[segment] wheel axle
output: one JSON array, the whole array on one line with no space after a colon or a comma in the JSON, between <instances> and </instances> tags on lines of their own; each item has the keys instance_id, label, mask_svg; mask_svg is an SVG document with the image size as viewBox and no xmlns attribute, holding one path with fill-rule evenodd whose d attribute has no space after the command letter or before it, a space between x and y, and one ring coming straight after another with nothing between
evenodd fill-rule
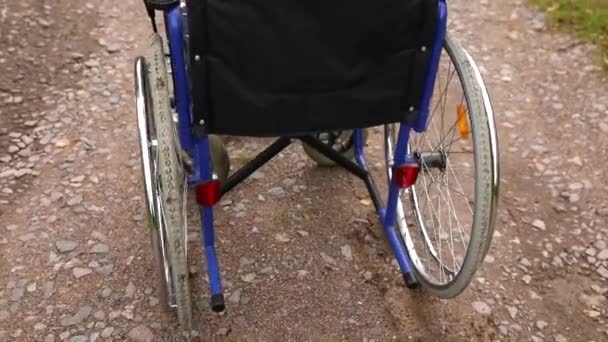
<instances>
[{"instance_id":1,"label":"wheel axle","mask_svg":"<svg viewBox=\"0 0 608 342\"><path fill-rule=\"evenodd\" d=\"M447 156L445 152L441 151L434 151L432 152L425 152L417 156L421 167L421 169L430 169L434 168L443 171L447 168Z\"/></svg>"}]
</instances>

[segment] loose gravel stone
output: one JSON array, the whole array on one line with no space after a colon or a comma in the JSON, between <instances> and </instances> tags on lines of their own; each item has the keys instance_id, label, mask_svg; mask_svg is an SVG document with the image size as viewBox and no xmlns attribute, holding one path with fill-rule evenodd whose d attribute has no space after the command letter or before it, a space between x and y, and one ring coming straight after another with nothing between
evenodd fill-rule
<instances>
[{"instance_id":1,"label":"loose gravel stone","mask_svg":"<svg viewBox=\"0 0 608 342\"><path fill-rule=\"evenodd\" d=\"M78 205L82 203L83 199L82 195L77 195L72 197L65 203L69 206L72 207Z\"/></svg>"},{"instance_id":2,"label":"loose gravel stone","mask_svg":"<svg viewBox=\"0 0 608 342\"><path fill-rule=\"evenodd\" d=\"M274 187L270 189L267 192L273 196L277 197L278 198L283 198L287 196L287 194L283 188L281 187Z\"/></svg>"},{"instance_id":3,"label":"loose gravel stone","mask_svg":"<svg viewBox=\"0 0 608 342\"><path fill-rule=\"evenodd\" d=\"M382 335L383 334L383 330L382 327L378 326L376 326L368 330L369 335L373 337L378 337Z\"/></svg>"},{"instance_id":4,"label":"loose gravel stone","mask_svg":"<svg viewBox=\"0 0 608 342\"><path fill-rule=\"evenodd\" d=\"M596 211L597 215L600 216L604 217L608 216L608 206L603 206L605 207L598 208Z\"/></svg>"},{"instance_id":5,"label":"loose gravel stone","mask_svg":"<svg viewBox=\"0 0 608 342\"><path fill-rule=\"evenodd\" d=\"M534 219L536 220L532 221L532 226L535 228L539 230L544 231L546 230L546 225L544 221L538 219Z\"/></svg>"},{"instance_id":6,"label":"loose gravel stone","mask_svg":"<svg viewBox=\"0 0 608 342\"><path fill-rule=\"evenodd\" d=\"M353 260L352 251L351 247L349 245L345 245L341 247L341 253L347 261L351 261Z\"/></svg>"},{"instance_id":7,"label":"loose gravel stone","mask_svg":"<svg viewBox=\"0 0 608 342\"><path fill-rule=\"evenodd\" d=\"M112 291L110 288L106 287L100 292L100 296L105 299L106 298L107 298L111 295Z\"/></svg>"},{"instance_id":8,"label":"loose gravel stone","mask_svg":"<svg viewBox=\"0 0 608 342\"><path fill-rule=\"evenodd\" d=\"M70 180L70 182L75 183L82 183L80 182L84 181L85 177L84 175L79 175L81 176L72 177Z\"/></svg>"},{"instance_id":9,"label":"loose gravel stone","mask_svg":"<svg viewBox=\"0 0 608 342\"><path fill-rule=\"evenodd\" d=\"M110 321L111 321L121 316L121 311L117 310L113 311L111 311L108 316Z\"/></svg>"},{"instance_id":10,"label":"loose gravel stone","mask_svg":"<svg viewBox=\"0 0 608 342\"><path fill-rule=\"evenodd\" d=\"M600 295L591 295L581 294L579 298L586 306L591 307L600 307L603 303L606 300L604 296Z\"/></svg>"},{"instance_id":11,"label":"loose gravel stone","mask_svg":"<svg viewBox=\"0 0 608 342\"><path fill-rule=\"evenodd\" d=\"M225 336L229 333L229 329L227 328L221 328L216 331L215 335L220 336Z\"/></svg>"},{"instance_id":12,"label":"loose gravel stone","mask_svg":"<svg viewBox=\"0 0 608 342\"><path fill-rule=\"evenodd\" d=\"M604 260L608 260L608 248L601 250L596 256L597 259L604 261Z\"/></svg>"},{"instance_id":13,"label":"loose gravel stone","mask_svg":"<svg viewBox=\"0 0 608 342\"><path fill-rule=\"evenodd\" d=\"M127 336L135 342L153 342L155 338L155 337L152 331L147 326L143 325L140 325L130 330Z\"/></svg>"},{"instance_id":14,"label":"loose gravel stone","mask_svg":"<svg viewBox=\"0 0 608 342\"><path fill-rule=\"evenodd\" d=\"M101 254L108 253L109 249L110 248L106 245L102 243L96 243L91 250L92 253L96 253Z\"/></svg>"},{"instance_id":15,"label":"loose gravel stone","mask_svg":"<svg viewBox=\"0 0 608 342\"><path fill-rule=\"evenodd\" d=\"M234 304L239 304L241 300L242 289L239 288L234 291L233 292L228 298L228 302Z\"/></svg>"},{"instance_id":16,"label":"loose gravel stone","mask_svg":"<svg viewBox=\"0 0 608 342\"><path fill-rule=\"evenodd\" d=\"M76 267L73 270L73 275L78 279L83 277L87 275L92 273L92 271L90 268L86 268Z\"/></svg>"},{"instance_id":17,"label":"loose gravel stone","mask_svg":"<svg viewBox=\"0 0 608 342\"><path fill-rule=\"evenodd\" d=\"M107 327L101 331L101 337L106 338L111 337L114 332L115 328L113 327Z\"/></svg>"},{"instance_id":18,"label":"loose gravel stone","mask_svg":"<svg viewBox=\"0 0 608 342\"><path fill-rule=\"evenodd\" d=\"M606 279L608 279L608 269L606 267L602 266L601 266L597 269L597 273L602 277Z\"/></svg>"},{"instance_id":19,"label":"loose gravel stone","mask_svg":"<svg viewBox=\"0 0 608 342\"><path fill-rule=\"evenodd\" d=\"M509 334L509 323L507 322L501 322L498 326L499 333L504 336L508 336Z\"/></svg>"},{"instance_id":20,"label":"loose gravel stone","mask_svg":"<svg viewBox=\"0 0 608 342\"><path fill-rule=\"evenodd\" d=\"M89 317L92 311L93 310L91 306L82 306L73 316L69 317L63 318L60 322L62 326L70 326L81 323L82 322Z\"/></svg>"},{"instance_id":21,"label":"loose gravel stone","mask_svg":"<svg viewBox=\"0 0 608 342\"><path fill-rule=\"evenodd\" d=\"M323 260L328 264L333 265L331 266L336 266L337 264L336 260L327 254L323 252L320 252L320 255Z\"/></svg>"},{"instance_id":22,"label":"loose gravel stone","mask_svg":"<svg viewBox=\"0 0 608 342\"><path fill-rule=\"evenodd\" d=\"M54 285L55 285L53 281L48 281L50 282L46 282L41 288L43 294L43 298L46 299L50 298L54 293L55 291Z\"/></svg>"},{"instance_id":23,"label":"loose gravel stone","mask_svg":"<svg viewBox=\"0 0 608 342\"><path fill-rule=\"evenodd\" d=\"M507 309L512 320L516 318L518 313L518 309L516 307L512 306L507 306Z\"/></svg>"},{"instance_id":24,"label":"loose gravel stone","mask_svg":"<svg viewBox=\"0 0 608 342\"><path fill-rule=\"evenodd\" d=\"M240 267L242 268L246 267L255 263L255 259L249 257L244 256L240 257Z\"/></svg>"},{"instance_id":25,"label":"loose gravel stone","mask_svg":"<svg viewBox=\"0 0 608 342\"><path fill-rule=\"evenodd\" d=\"M107 239L106 235L105 235L102 233L97 231L93 231L91 235L92 238L98 240L102 241L106 241Z\"/></svg>"},{"instance_id":26,"label":"loose gravel stone","mask_svg":"<svg viewBox=\"0 0 608 342\"><path fill-rule=\"evenodd\" d=\"M28 234L21 235L18 239L24 242L32 240L36 238L36 235L33 233L26 233Z\"/></svg>"},{"instance_id":27,"label":"loose gravel stone","mask_svg":"<svg viewBox=\"0 0 608 342\"><path fill-rule=\"evenodd\" d=\"M260 271L259 269L259 273L264 274L268 274L272 273L273 269L273 267L269 266L264 268L263 267Z\"/></svg>"},{"instance_id":28,"label":"loose gravel stone","mask_svg":"<svg viewBox=\"0 0 608 342\"><path fill-rule=\"evenodd\" d=\"M478 313L482 315L487 315L491 314L492 310L490 306L486 303L482 301L475 301L473 302L472 303L473 309Z\"/></svg>"},{"instance_id":29,"label":"loose gravel stone","mask_svg":"<svg viewBox=\"0 0 608 342\"><path fill-rule=\"evenodd\" d=\"M151 296L152 297L149 297L148 303L151 307L155 307L159 303L159 299L155 297Z\"/></svg>"},{"instance_id":30,"label":"loose gravel stone","mask_svg":"<svg viewBox=\"0 0 608 342\"><path fill-rule=\"evenodd\" d=\"M241 279L245 282L251 282L256 278L256 274L254 273L251 273L241 276Z\"/></svg>"},{"instance_id":31,"label":"loose gravel stone","mask_svg":"<svg viewBox=\"0 0 608 342\"><path fill-rule=\"evenodd\" d=\"M125 290L125 298L131 298L135 295L136 289L136 288L133 282L129 282Z\"/></svg>"},{"instance_id":32,"label":"loose gravel stone","mask_svg":"<svg viewBox=\"0 0 608 342\"><path fill-rule=\"evenodd\" d=\"M78 245L78 242L71 240L59 240L55 242L55 246L57 250L61 253L65 253L73 251Z\"/></svg>"},{"instance_id":33,"label":"loose gravel stone","mask_svg":"<svg viewBox=\"0 0 608 342\"><path fill-rule=\"evenodd\" d=\"M538 320L536 323L536 327L540 330L542 330L548 326L550 324L547 322L542 320Z\"/></svg>"},{"instance_id":34,"label":"loose gravel stone","mask_svg":"<svg viewBox=\"0 0 608 342\"><path fill-rule=\"evenodd\" d=\"M592 318L596 318L600 316L601 314L602 313L596 310L583 310L583 311L588 317Z\"/></svg>"},{"instance_id":35,"label":"loose gravel stone","mask_svg":"<svg viewBox=\"0 0 608 342\"><path fill-rule=\"evenodd\" d=\"M105 318L105 312L102 310L97 310L94 314L93 316L96 320L103 321Z\"/></svg>"},{"instance_id":36,"label":"loose gravel stone","mask_svg":"<svg viewBox=\"0 0 608 342\"><path fill-rule=\"evenodd\" d=\"M19 301L24 295L25 291L24 287L16 287L14 288L13 288L10 299L12 300L10 301Z\"/></svg>"},{"instance_id":37,"label":"loose gravel stone","mask_svg":"<svg viewBox=\"0 0 608 342\"><path fill-rule=\"evenodd\" d=\"M257 170L251 174L250 178L252 179L259 180L264 178L265 177L265 173L259 170Z\"/></svg>"},{"instance_id":38,"label":"loose gravel stone","mask_svg":"<svg viewBox=\"0 0 608 342\"><path fill-rule=\"evenodd\" d=\"M275 239L279 242L284 243L286 243L290 241L290 239L286 233L279 233L275 235Z\"/></svg>"},{"instance_id":39,"label":"loose gravel stone","mask_svg":"<svg viewBox=\"0 0 608 342\"><path fill-rule=\"evenodd\" d=\"M246 305L250 302L251 298L252 297L247 296L246 294L242 294L241 297L240 304L245 305Z\"/></svg>"},{"instance_id":40,"label":"loose gravel stone","mask_svg":"<svg viewBox=\"0 0 608 342\"><path fill-rule=\"evenodd\" d=\"M31 293L36 291L37 287L37 284L35 282L28 284L28 286L26 287L26 291Z\"/></svg>"},{"instance_id":41,"label":"loose gravel stone","mask_svg":"<svg viewBox=\"0 0 608 342\"><path fill-rule=\"evenodd\" d=\"M95 272L104 276L106 276L110 275L113 271L113 264L109 264L107 265L95 268Z\"/></svg>"},{"instance_id":42,"label":"loose gravel stone","mask_svg":"<svg viewBox=\"0 0 608 342\"><path fill-rule=\"evenodd\" d=\"M5 178L13 177L17 171L14 169L9 169L2 172L0 172L0 179Z\"/></svg>"}]
</instances>

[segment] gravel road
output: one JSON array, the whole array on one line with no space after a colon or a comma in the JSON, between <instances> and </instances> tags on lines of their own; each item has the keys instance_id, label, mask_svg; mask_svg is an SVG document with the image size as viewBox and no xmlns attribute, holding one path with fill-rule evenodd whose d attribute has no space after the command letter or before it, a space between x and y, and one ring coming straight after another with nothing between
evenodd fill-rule
<instances>
[{"instance_id":1,"label":"gravel road","mask_svg":"<svg viewBox=\"0 0 608 342\"><path fill-rule=\"evenodd\" d=\"M193 338L273 341L323 339L378 341L608 341L608 173L608 78L594 62L592 47L566 35L549 32L543 16L527 7L524 1L450 0L450 29L480 64L493 100L501 143L502 193L493 246L470 288L455 300L439 300L404 287L362 183L342 170L315 167L298 146L292 146L224 199L218 209L218 245L229 309L221 315L211 313L195 215L190 223L193 290L197 330L190 333ZM0 341L185 341L173 318L160 312L145 217L133 95L132 62L142 52L151 30L141 0L91 2L71 0L0 0L0 287ZM234 166L238 166L262 148L267 140L232 139L227 143ZM370 141L377 142L382 131L373 129ZM380 153L381 144L372 145L372 153Z\"/></svg>"}]
</instances>

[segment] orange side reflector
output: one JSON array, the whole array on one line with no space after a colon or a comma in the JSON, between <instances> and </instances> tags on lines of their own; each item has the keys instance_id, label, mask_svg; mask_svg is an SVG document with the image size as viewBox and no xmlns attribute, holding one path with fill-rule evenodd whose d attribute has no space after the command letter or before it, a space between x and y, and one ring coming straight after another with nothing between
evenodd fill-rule
<instances>
[{"instance_id":1,"label":"orange side reflector","mask_svg":"<svg viewBox=\"0 0 608 342\"><path fill-rule=\"evenodd\" d=\"M458 104L456 108L457 118L457 124L460 135L462 139L468 139L469 133L470 133L467 115L467 109L466 109L464 104Z\"/></svg>"}]
</instances>

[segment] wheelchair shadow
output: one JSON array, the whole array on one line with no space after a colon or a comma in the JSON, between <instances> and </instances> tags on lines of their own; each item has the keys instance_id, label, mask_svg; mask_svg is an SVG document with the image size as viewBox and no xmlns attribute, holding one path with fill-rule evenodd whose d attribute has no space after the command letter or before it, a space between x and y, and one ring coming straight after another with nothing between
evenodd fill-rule
<instances>
[{"instance_id":1,"label":"wheelchair shadow","mask_svg":"<svg viewBox=\"0 0 608 342\"><path fill-rule=\"evenodd\" d=\"M442 341L448 336L450 341L467 341L464 337L459 339L456 335L458 327L449 327L441 322L451 320L447 300L441 300L426 293L420 289L412 290L406 288L398 268L393 262L393 254L384 234L383 229L373 208L367 201L367 190L360 180L339 168L310 168L305 170L303 179L326 189L338 190L331 195L338 199L344 199L353 205L345 205L342 215L351 217L342 233L350 242L353 249L353 254L357 255L358 266L371 270L373 275L366 283L376 288L377 294L381 296L383 302L375 303L380 305L384 321L388 330L395 332L397 340ZM345 181L353 186L334 188L331 181L326 181L332 177L345 177ZM383 183L379 187L386 187Z\"/></svg>"}]
</instances>

